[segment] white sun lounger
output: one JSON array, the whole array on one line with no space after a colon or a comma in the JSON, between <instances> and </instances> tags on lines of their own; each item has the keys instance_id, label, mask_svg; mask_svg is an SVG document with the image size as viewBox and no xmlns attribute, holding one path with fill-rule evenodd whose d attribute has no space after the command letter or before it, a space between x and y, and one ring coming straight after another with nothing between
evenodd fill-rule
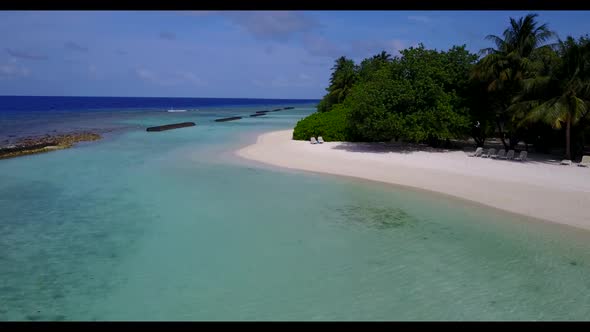
<instances>
[{"instance_id":1,"label":"white sun lounger","mask_svg":"<svg viewBox=\"0 0 590 332\"><path fill-rule=\"evenodd\" d=\"M478 147L474 153L469 155L469 157L477 157L481 156L482 152L483 154L483 149L482 147Z\"/></svg>"},{"instance_id":2,"label":"white sun lounger","mask_svg":"<svg viewBox=\"0 0 590 332\"><path fill-rule=\"evenodd\" d=\"M581 161L577 166L582 167L590 167L590 155L584 155Z\"/></svg>"},{"instance_id":3,"label":"white sun lounger","mask_svg":"<svg viewBox=\"0 0 590 332\"><path fill-rule=\"evenodd\" d=\"M483 158L490 158L494 155L496 155L496 149L492 148L490 148L487 153L484 153L480 156Z\"/></svg>"},{"instance_id":4,"label":"white sun lounger","mask_svg":"<svg viewBox=\"0 0 590 332\"><path fill-rule=\"evenodd\" d=\"M521 151L518 157L514 158L514 160L519 161L526 161L528 153L527 151Z\"/></svg>"},{"instance_id":5,"label":"white sun lounger","mask_svg":"<svg viewBox=\"0 0 590 332\"><path fill-rule=\"evenodd\" d=\"M505 159L510 160L514 159L514 157L515 151L513 150L509 150L506 155Z\"/></svg>"},{"instance_id":6,"label":"white sun lounger","mask_svg":"<svg viewBox=\"0 0 590 332\"><path fill-rule=\"evenodd\" d=\"M506 154L506 153L505 149L500 149L502 150L499 150L498 154L494 156L491 157L493 158L504 159Z\"/></svg>"},{"instance_id":7,"label":"white sun lounger","mask_svg":"<svg viewBox=\"0 0 590 332\"><path fill-rule=\"evenodd\" d=\"M560 165L568 165L568 166L572 164L571 160L562 160L560 163Z\"/></svg>"},{"instance_id":8,"label":"white sun lounger","mask_svg":"<svg viewBox=\"0 0 590 332\"><path fill-rule=\"evenodd\" d=\"M310 141L312 145L313 144L318 144L318 143L315 137L311 137Z\"/></svg>"},{"instance_id":9,"label":"white sun lounger","mask_svg":"<svg viewBox=\"0 0 590 332\"><path fill-rule=\"evenodd\" d=\"M317 140L319 144L325 143L324 142L323 137L321 136L319 136Z\"/></svg>"}]
</instances>

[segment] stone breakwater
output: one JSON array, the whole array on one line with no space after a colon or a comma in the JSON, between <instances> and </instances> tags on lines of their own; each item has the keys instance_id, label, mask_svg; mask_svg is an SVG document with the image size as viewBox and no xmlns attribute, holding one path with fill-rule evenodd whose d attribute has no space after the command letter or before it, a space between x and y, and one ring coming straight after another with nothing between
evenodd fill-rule
<instances>
[{"instance_id":1,"label":"stone breakwater","mask_svg":"<svg viewBox=\"0 0 590 332\"><path fill-rule=\"evenodd\" d=\"M45 152L69 148L79 142L86 141L93 141L101 139L100 134L89 132L81 132L79 133L73 133L54 135L47 135L40 137L27 137L10 146L0 147L0 159L16 157L20 156Z\"/></svg>"}]
</instances>

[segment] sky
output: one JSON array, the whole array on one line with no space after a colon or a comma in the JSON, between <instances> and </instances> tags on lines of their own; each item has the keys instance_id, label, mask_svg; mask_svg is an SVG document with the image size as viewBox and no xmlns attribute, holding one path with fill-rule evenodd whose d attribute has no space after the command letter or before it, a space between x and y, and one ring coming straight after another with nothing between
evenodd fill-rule
<instances>
[{"instance_id":1,"label":"sky","mask_svg":"<svg viewBox=\"0 0 590 332\"><path fill-rule=\"evenodd\" d=\"M402 49L423 43L427 48L448 49L454 45L466 44L471 52L493 45L484 39L489 34L501 34L508 24L510 17L521 17L530 12L508 11L40 11L1 11L0 18L0 95L125 96L245 98L320 98L325 94L332 65L337 57L344 55L358 62L384 50L395 56ZM539 22L546 23L563 38L568 35L579 36L590 33L590 11L537 11Z\"/></svg>"}]
</instances>

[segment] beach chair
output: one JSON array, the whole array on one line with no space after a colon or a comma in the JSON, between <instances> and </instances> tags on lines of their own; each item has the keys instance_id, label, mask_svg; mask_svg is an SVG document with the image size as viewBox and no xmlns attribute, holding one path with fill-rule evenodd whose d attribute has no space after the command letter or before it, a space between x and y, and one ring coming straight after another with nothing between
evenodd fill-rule
<instances>
[{"instance_id":1,"label":"beach chair","mask_svg":"<svg viewBox=\"0 0 590 332\"><path fill-rule=\"evenodd\" d=\"M526 161L527 155L528 154L527 151L521 151L518 157L514 158L514 160L519 161Z\"/></svg>"},{"instance_id":2,"label":"beach chair","mask_svg":"<svg viewBox=\"0 0 590 332\"><path fill-rule=\"evenodd\" d=\"M319 144L325 143L324 142L323 137L321 136L319 136L317 140Z\"/></svg>"},{"instance_id":3,"label":"beach chair","mask_svg":"<svg viewBox=\"0 0 590 332\"><path fill-rule=\"evenodd\" d=\"M505 158L506 151L504 150L506 149L501 149L497 154L497 155L491 157L494 158L501 159Z\"/></svg>"},{"instance_id":4,"label":"beach chair","mask_svg":"<svg viewBox=\"0 0 590 332\"><path fill-rule=\"evenodd\" d=\"M590 167L590 155L584 155L581 161L577 166L582 167Z\"/></svg>"},{"instance_id":5,"label":"beach chair","mask_svg":"<svg viewBox=\"0 0 590 332\"><path fill-rule=\"evenodd\" d=\"M560 165L566 165L568 166L572 164L571 160L562 160L560 163Z\"/></svg>"},{"instance_id":6,"label":"beach chair","mask_svg":"<svg viewBox=\"0 0 590 332\"><path fill-rule=\"evenodd\" d=\"M318 143L315 137L311 137L310 141L312 145L313 144L318 144Z\"/></svg>"},{"instance_id":7,"label":"beach chair","mask_svg":"<svg viewBox=\"0 0 590 332\"><path fill-rule=\"evenodd\" d=\"M494 148L490 148L487 153L488 154L484 153L480 156L483 158L491 158L491 156L496 154L496 150Z\"/></svg>"},{"instance_id":8,"label":"beach chair","mask_svg":"<svg viewBox=\"0 0 590 332\"><path fill-rule=\"evenodd\" d=\"M490 153L489 158L497 158L498 154L494 148L493 151L494 149L493 153Z\"/></svg>"},{"instance_id":9,"label":"beach chair","mask_svg":"<svg viewBox=\"0 0 590 332\"><path fill-rule=\"evenodd\" d=\"M477 157L481 156L482 152L483 154L483 149L482 147L478 147L474 153L469 155L469 157Z\"/></svg>"},{"instance_id":10,"label":"beach chair","mask_svg":"<svg viewBox=\"0 0 590 332\"><path fill-rule=\"evenodd\" d=\"M513 150L509 150L506 155L505 159L509 160L513 160L514 158L515 151Z\"/></svg>"}]
</instances>

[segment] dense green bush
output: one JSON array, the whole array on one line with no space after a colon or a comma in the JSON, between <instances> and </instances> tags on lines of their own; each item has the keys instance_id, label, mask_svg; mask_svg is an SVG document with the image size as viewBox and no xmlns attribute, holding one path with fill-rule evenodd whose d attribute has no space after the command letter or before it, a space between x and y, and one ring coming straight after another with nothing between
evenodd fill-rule
<instances>
[{"instance_id":1,"label":"dense green bush","mask_svg":"<svg viewBox=\"0 0 590 332\"><path fill-rule=\"evenodd\" d=\"M347 111L342 105L338 104L333 106L332 111L321 113L317 112L299 121L295 127L293 135L293 139L298 140L308 140L312 137L322 136L325 141L348 141L349 139L348 131L346 125Z\"/></svg>"},{"instance_id":2,"label":"dense green bush","mask_svg":"<svg viewBox=\"0 0 590 332\"><path fill-rule=\"evenodd\" d=\"M358 140L367 141L388 141L392 139L402 139L407 141L435 143L439 141L463 136L469 131L469 118L464 100L457 93L466 89L470 64L477 58L462 47L455 47L447 52L426 49L421 45L417 48L411 48L401 51L401 57L373 69L370 66L366 78L353 86L343 104L348 110L348 127L352 136Z\"/></svg>"}]
</instances>

